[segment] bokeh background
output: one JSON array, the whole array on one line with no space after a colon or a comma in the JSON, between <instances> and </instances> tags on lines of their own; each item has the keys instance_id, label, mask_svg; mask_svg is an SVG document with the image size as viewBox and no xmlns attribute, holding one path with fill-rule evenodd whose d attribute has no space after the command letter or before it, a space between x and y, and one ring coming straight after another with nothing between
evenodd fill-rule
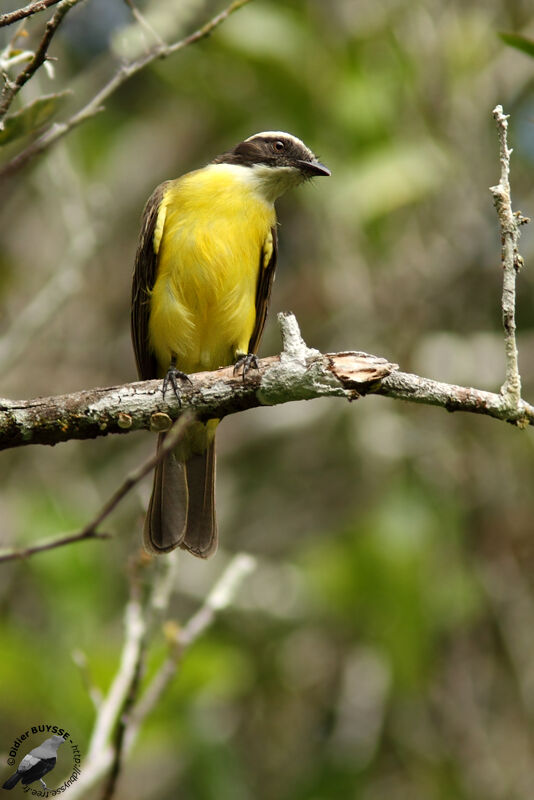
<instances>
[{"instance_id":1,"label":"bokeh background","mask_svg":"<svg viewBox=\"0 0 534 800\"><path fill-rule=\"evenodd\" d=\"M534 215L534 60L501 42L499 32L534 33L531 3L526 0L253 0L206 40L138 74L108 101L105 109L7 184L0 203L0 395L13 398L56 394L136 379L129 337L130 282L141 211L155 184L199 166L247 135L266 129L285 129L303 138L332 170L332 175L281 199L279 268L261 354L280 350L276 311L293 310L308 344L324 351L366 349L427 377L498 391L505 370L500 315L500 236L488 187L499 178L498 143L491 109L500 102L511 116L513 203L527 215ZM234 800L525 799L534 786L534 435L494 420L370 397L351 404L324 400L245 412L225 421L218 433L220 552L206 564L182 554L171 617L183 623L200 604L232 553L245 550L260 563L229 609L188 653L173 685L146 724L118 788L119 798ZM84 753L95 715L72 651L84 651L97 685L106 690L118 666L128 588L127 561L140 547L143 512L151 489L148 478L105 523L115 538L61 549L1 568L0 751L28 724L45 721L69 726ZM136 435L7 451L0 458L0 534L3 545L22 544L82 527L129 471L152 452L154 436ZM73 89L59 118L89 99L123 59L146 47L125 3L90 0L72 11L53 43L55 78L40 73L22 92L19 105L45 93ZM518 312L520 362L526 399L534 398L534 238L527 226L520 243L527 265L519 277ZM185 34L223 7L220 2L148 0L137 5L168 42ZM29 45L42 34L46 13L27 23ZM153 667L164 654L164 635L157 631L150 650ZM25 143L20 140L3 147L6 159Z\"/></svg>"}]
</instances>

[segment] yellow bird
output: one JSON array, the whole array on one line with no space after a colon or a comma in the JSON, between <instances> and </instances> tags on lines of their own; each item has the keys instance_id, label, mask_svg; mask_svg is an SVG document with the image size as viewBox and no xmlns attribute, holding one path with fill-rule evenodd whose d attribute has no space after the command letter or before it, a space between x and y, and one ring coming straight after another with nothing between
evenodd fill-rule
<instances>
[{"instance_id":1,"label":"yellow bird","mask_svg":"<svg viewBox=\"0 0 534 800\"><path fill-rule=\"evenodd\" d=\"M164 378L163 392L170 381L177 392L177 379L187 380L187 374L234 364L244 373L256 365L255 356L264 327L277 257L275 200L289 189L315 176L327 176L331 173L298 138L285 132L271 131L254 134L201 169L157 186L145 207L133 278L131 328L139 379ZM218 419L194 423L182 443L156 466L153 489L144 528L145 547L153 553L167 552L179 546L200 557L207 558L217 547L214 489L215 467L214 437Z\"/></svg>"}]
</instances>

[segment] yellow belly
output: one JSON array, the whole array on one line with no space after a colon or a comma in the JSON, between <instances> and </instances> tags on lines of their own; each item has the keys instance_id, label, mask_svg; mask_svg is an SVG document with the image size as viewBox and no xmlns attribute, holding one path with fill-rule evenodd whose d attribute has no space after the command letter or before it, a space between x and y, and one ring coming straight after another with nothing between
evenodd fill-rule
<instances>
[{"instance_id":1,"label":"yellow belly","mask_svg":"<svg viewBox=\"0 0 534 800\"><path fill-rule=\"evenodd\" d=\"M159 241L157 277L151 294L149 333L161 376L167 371L172 356L176 356L177 367L185 372L209 370L233 363L238 352L247 352L255 321L255 295L263 247L275 222L274 206L260 199L232 168L225 170L220 164L217 169L209 168L188 174L172 183L163 198L155 239L156 249Z\"/></svg>"}]
</instances>

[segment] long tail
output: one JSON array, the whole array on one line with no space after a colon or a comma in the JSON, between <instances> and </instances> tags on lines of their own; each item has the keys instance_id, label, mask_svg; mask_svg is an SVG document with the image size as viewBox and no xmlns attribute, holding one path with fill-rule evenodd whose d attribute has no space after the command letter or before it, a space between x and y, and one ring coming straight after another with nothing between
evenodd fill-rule
<instances>
[{"instance_id":1,"label":"long tail","mask_svg":"<svg viewBox=\"0 0 534 800\"><path fill-rule=\"evenodd\" d=\"M217 526L215 512L215 443L213 439L203 452L189 455L186 461L182 460L179 452L175 451L167 454L161 463L156 467L152 494L144 526L144 541L147 551L158 553L167 552L179 546L196 556L206 558L214 553L217 547ZM159 435L158 448L162 445L163 435Z\"/></svg>"},{"instance_id":2,"label":"long tail","mask_svg":"<svg viewBox=\"0 0 534 800\"><path fill-rule=\"evenodd\" d=\"M10 790L16 785L21 777L21 773L17 771L5 781L2 788Z\"/></svg>"}]
</instances>

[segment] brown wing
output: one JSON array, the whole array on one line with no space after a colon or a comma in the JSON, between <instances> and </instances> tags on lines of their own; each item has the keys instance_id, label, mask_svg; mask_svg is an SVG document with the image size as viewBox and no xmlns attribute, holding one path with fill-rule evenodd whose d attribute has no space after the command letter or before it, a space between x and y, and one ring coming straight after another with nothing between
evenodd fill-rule
<instances>
[{"instance_id":1,"label":"brown wing","mask_svg":"<svg viewBox=\"0 0 534 800\"><path fill-rule=\"evenodd\" d=\"M155 357L149 346L150 293L156 280L157 264L157 254L154 244L154 235L161 202L169 182L166 182L157 187L147 202L143 214L142 226L136 256L132 287L131 314L131 333L139 379L144 380L157 377L157 365Z\"/></svg>"},{"instance_id":2,"label":"brown wing","mask_svg":"<svg viewBox=\"0 0 534 800\"><path fill-rule=\"evenodd\" d=\"M254 329L249 344L249 353L256 353L260 341L267 316L271 290L276 268L278 248L276 226L271 227L271 237L265 243L260 256L260 264L256 294L256 317Z\"/></svg>"}]
</instances>

